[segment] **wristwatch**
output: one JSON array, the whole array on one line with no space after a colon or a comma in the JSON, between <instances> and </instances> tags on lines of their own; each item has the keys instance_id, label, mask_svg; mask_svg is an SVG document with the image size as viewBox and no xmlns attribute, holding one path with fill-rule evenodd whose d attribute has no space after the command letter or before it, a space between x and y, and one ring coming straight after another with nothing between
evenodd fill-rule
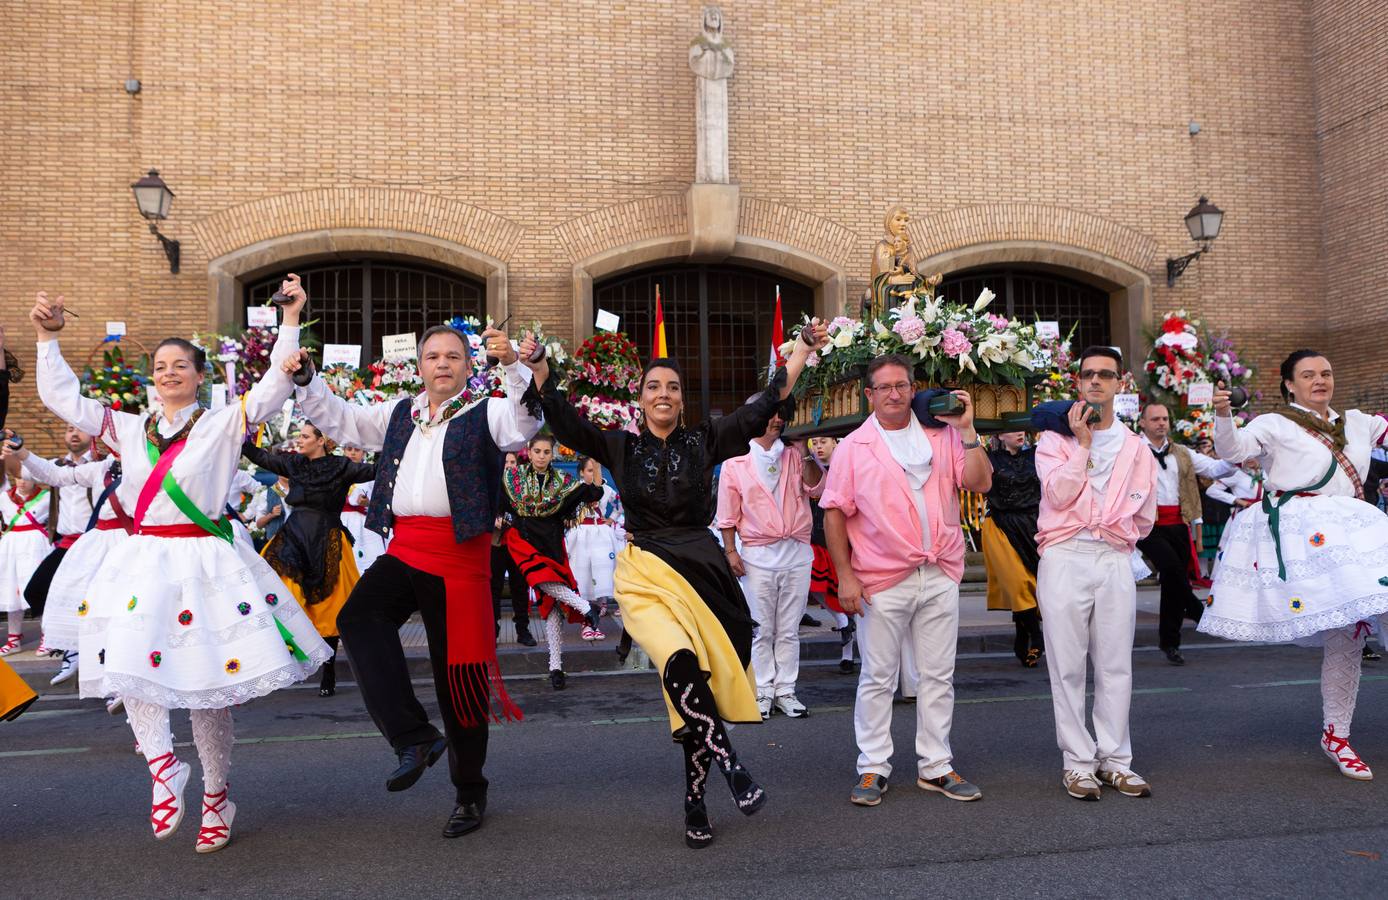
<instances>
[{"instance_id":1,"label":"wristwatch","mask_svg":"<svg viewBox=\"0 0 1388 900\"><path fill-rule=\"evenodd\" d=\"M968 450L978 448L982 446L981 439L976 437L973 441L963 443L962 445L964 449Z\"/></svg>"}]
</instances>

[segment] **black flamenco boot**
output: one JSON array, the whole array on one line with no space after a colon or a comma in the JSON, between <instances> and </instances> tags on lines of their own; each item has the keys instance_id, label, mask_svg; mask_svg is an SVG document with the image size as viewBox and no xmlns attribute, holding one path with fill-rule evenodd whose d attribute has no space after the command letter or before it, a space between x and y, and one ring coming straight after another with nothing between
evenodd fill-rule
<instances>
[{"instance_id":1,"label":"black flamenco boot","mask_svg":"<svg viewBox=\"0 0 1388 900\"><path fill-rule=\"evenodd\" d=\"M333 655L322 665L319 696L324 698L333 696L335 692L336 677L335 664L339 641L338 637L329 637L324 640L333 651Z\"/></svg>"},{"instance_id":2,"label":"black flamenco boot","mask_svg":"<svg viewBox=\"0 0 1388 900\"><path fill-rule=\"evenodd\" d=\"M623 628L615 651L620 664L625 665L627 659L630 653L632 646L632 639L629 633Z\"/></svg>"},{"instance_id":3,"label":"black flamenco boot","mask_svg":"<svg viewBox=\"0 0 1388 900\"><path fill-rule=\"evenodd\" d=\"M686 793L684 802L685 822L685 844L692 849L701 849L710 845L714 837L705 804L704 793L711 758L711 754L692 734L681 741L684 755L686 780Z\"/></svg>"},{"instance_id":4,"label":"black flamenco boot","mask_svg":"<svg viewBox=\"0 0 1388 900\"><path fill-rule=\"evenodd\" d=\"M1015 630L1014 647L1014 654L1021 664L1026 665L1028 652L1030 644L1030 637L1029 630L1023 618L1024 614L1015 611L1012 615Z\"/></svg>"},{"instance_id":5,"label":"black flamenco boot","mask_svg":"<svg viewBox=\"0 0 1388 900\"><path fill-rule=\"evenodd\" d=\"M740 763L717 712L715 700L693 652L681 649L670 657L664 671L663 684L672 702L686 723L687 734L709 752L727 781L738 809L745 815L753 815L764 805L767 795Z\"/></svg>"}]
</instances>

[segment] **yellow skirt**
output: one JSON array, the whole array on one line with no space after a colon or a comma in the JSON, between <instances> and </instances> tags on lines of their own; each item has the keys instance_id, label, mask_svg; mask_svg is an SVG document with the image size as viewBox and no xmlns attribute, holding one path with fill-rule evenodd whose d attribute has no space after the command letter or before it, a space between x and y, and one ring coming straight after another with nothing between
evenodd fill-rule
<instances>
[{"instance_id":1,"label":"yellow skirt","mask_svg":"<svg viewBox=\"0 0 1388 900\"><path fill-rule=\"evenodd\" d=\"M729 722L761 722L755 694L755 681L750 666L743 667L722 625L690 585L677 571L653 554L629 544L618 554L614 583L625 629L642 648L662 674L669 657L682 649L694 652L701 670L707 674L720 717ZM662 691L673 733L686 725L683 718L674 707L666 692Z\"/></svg>"},{"instance_id":2,"label":"yellow skirt","mask_svg":"<svg viewBox=\"0 0 1388 900\"><path fill-rule=\"evenodd\" d=\"M1036 578L1024 565L1007 537L991 518L984 518L981 535L988 582L987 606L988 610L1004 610L1014 612L1023 612L1036 607Z\"/></svg>"},{"instance_id":3,"label":"yellow skirt","mask_svg":"<svg viewBox=\"0 0 1388 900\"><path fill-rule=\"evenodd\" d=\"M302 589L292 577L281 575L281 579L294 596L322 637L338 637L337 618L359 579L359 574L350 547L344 538L343 543L344 552L340 554L337 580L332 593L317 604L306 604Z\"/></svg>"},{"instance_id":4,"label":"yellow skirt","mask_svg":"<svg viewBox=\"0 0 1388 900\"><path fill-rule=\"evenodd\" d=\"M0 722L15 718L37 699L37 695L6 661L0 659Z\"/></svg>"}]
</instances>

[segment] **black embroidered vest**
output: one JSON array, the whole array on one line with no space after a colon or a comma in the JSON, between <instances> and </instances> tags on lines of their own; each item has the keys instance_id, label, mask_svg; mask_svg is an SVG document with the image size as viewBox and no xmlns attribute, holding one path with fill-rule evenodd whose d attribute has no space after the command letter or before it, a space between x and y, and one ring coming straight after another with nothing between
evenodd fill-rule
<instances>
[{"instance_id":1,"label":"black embroidered vest","mask_svg":"<svg viewBox=\"0 0 1388 900\"><path fill-rule=\"evenodd\" d=\"M445 424L443 459L444 475L456 542L461 543L479 534L492 531L499 508L502 488L503 455L491 437L486 408L490 400L485 400L466 412L456 415ZM393 493L401 460L416 427L411 419L411 402L399 401L392 413L378 463L377 475L364 526L386 537L393 522Z\"/></svg>"}]
</instances>

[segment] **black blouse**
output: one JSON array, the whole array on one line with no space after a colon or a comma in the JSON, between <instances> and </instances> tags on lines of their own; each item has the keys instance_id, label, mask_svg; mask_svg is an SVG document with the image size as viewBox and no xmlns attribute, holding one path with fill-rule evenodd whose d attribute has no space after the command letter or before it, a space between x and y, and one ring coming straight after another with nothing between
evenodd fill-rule
<instances>
[{"instance_id":1,"label":"black blouse","mask_svg":"<svg viewBox=\"0 0 1388 900\"><path fill-rule=\"evenodd\" d=\"M581 482L572 488L564 498L556 512L548 516L522 516L518 514L505 490L501 492L502 511L508 518L509 524L517 529L521 537L541 554L556 562L563 563L567 560L564 540L566 522L574 517L578 508L583 504L595 502L602 498L602 487ZM540 477L544 479L560 477L552 468Z\"/></svg>"},{"instance_id":2,"label":"black blouse","mask_svg":"<svg viewBox=\"0 0 1388 900\"><path fill-rule=\"evenodd\" d=\"M640 434L598 428L570 404L551 377L541 390L541 404L548 427L563 444L597 460L612 473L615 488L622 498L626 529L636 546L659 557L685 578L722 624L744 664L749 663L753 621L739 585L709 528L717 505L712 476L716 465L748 452L752 438L762 435L781 402L780 391L786 380L783 369L760 396L723 417L691 427L680 426L664 441L643 428Z\"/></svg>"},{"instance_id":3,"label":"black blouse","mask_svg":"<svg viewBox=\"0 0 1388 900\"><path fill-rule=\"evenodd\" d=\"M335 585L342 541L345 536L350 547L350 537L341 523L341 512L352 486L358 483L375 481L375 463L354 463L345 457L329 455L312 460L299 454L267 451L248 441L243 447L243 456L259 467L288 478L290 486L284 498L292 512L265 550L265 558L278 573L289 576L299 583L309 604L319 602L332 592Z\"/></svg>"},{"instance_id":4,"label":"black blouse","mask_svg":"<svg viewBox=\"0 0 1388 900\"><path fill-rule=\"evenodd\" d=\"M1003 533L1026 568L1034 574L1039 566L1039 553L1036 540L1041 485L1035 469L1035 448L1029 447L1014 455L1004 449L990 450L988 456L993 467L992 487L987 494L988 516Z\"/></svg>"}]
</instances>

